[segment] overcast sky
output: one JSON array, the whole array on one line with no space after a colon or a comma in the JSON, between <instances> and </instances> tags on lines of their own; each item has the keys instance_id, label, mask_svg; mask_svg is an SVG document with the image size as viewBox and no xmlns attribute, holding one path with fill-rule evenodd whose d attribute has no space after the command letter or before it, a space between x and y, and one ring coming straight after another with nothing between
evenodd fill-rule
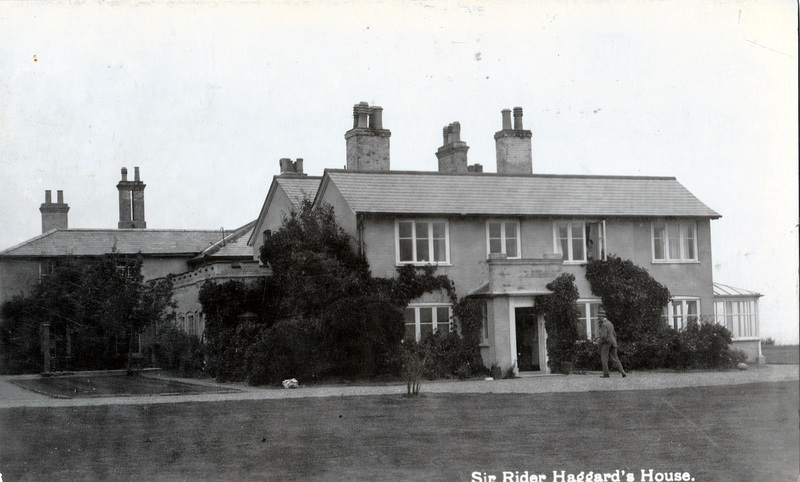
<instances>
[{"instance_id":1,"label":"overcast sky","mask_svg":"<svg viewBox=\"0 0 800 482\"><path fill-rule=\"evenodd\" d=\"M522 106L525 127L533 132L534 173L673 176L723 217L712 222L714 281L761 292L761 334L786 342L798 341L798 184L797 6L795 1L572 1L354 2L177 2L0 2L0 228L0 250L41 234L40 206L46 190L63 190L71 228L117 228L117 189L121 167L139 167L145 184L147 228L233 229L256 218L282 157L304 158L306 172L313 175L345 165L345 131L352 127L352 106L362 100L384 108L383 125L391 131L391 166L399 170L435 170L444 126L459 120L471 162L495 172L494 133L501 129L501 109Z\"/></svg>"}]
</instances>

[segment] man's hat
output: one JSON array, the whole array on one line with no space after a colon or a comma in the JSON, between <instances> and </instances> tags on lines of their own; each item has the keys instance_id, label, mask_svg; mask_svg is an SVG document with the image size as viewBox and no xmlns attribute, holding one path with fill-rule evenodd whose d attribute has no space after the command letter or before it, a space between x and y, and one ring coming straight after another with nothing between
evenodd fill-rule
<instances>
[{"instance_id":1,"label":"man's hat","mask_svg":"<svg viewBox=\"0 0 800 482\"><path fill-rule=\"evenodd\" d=\"M603 307L599 307L601 308L598 308L598 318L600 318L601 319L606 317L606 313L604 308Z\"/></svg>"}]
</instances>

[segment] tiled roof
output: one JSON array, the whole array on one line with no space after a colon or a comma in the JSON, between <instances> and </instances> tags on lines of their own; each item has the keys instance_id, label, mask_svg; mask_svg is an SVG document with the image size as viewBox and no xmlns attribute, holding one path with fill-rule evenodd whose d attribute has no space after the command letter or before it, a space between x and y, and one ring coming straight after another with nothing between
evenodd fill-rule
<instances>
[{"instance_id":1,"label":"tiled roof","mask_svg":"<svg viewBox=\"0 0 800 482\"><path fill-rule=\"evenodd\" d=\"M375 172L336 170L326 170L321 191L325 189L325 183L333 182L354 212L374 213L506 215L610 217L618 216L669 217L673 216L717 218L721 216L700 201L673 177L576 176L550 175L450 174L431 172L405 172L399 171Z\"/></svg>"},{"instance_id":2,"label":"tiled roof","mask_svg":"<svg viewBox=\"0 0 800 482\"><path fill-rule=\"evenodd\" d=\"M252 232L256 221L253 221L233 231L226 233L224 240L221 237L211 246L198 255L198 258L207 257L218 258L243 257L252 258L253 253L253 249L247 245L247 239Z\"/></svg>"},{"instance_id":3,"label":"tiled roof","mask_svg":"<svg viewBox=\"0 0 800 482\"><path fill-rule=\"evenodd\" d=\"M302 201L306 197L313 200L320 183L321 177L295 176L276 176L275 180L283 189L292 203L294 207L299 208Z\"/></svg>"},{"instance_id":4,"label":"tiled roof","mask_svg":"<svg viewBox=\"0 0 800 482\"><path fill-rule=\"evenodd\" d=\"M67 229L65 230L53 230L0 252L0 256L30 256L41 257L70 255L79 256L96 256L109 253L114 249L120 254L169 255L196 255L221 239L222 233L217 230L169 230L125 229Z\"/></svg>"},{"instance_id":5,"label":"tiled roof","mask_svg":"<svg viewBox=\"0 0 800 482\"><path fill-rule=\"evenodd\" d=\"M730 286L719 283L713 282L713 295L716 297L760 297L764 295L756 292Z\"/></svg>"}]
</instances>

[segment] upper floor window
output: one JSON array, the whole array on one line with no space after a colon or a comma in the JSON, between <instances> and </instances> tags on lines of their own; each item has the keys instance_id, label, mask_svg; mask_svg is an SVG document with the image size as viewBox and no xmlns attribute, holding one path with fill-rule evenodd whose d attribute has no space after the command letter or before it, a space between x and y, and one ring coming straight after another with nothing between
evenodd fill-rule
<instances>
[{"instance_id":1,"label":"upper floor window","mask_svg":"<svg viewBox=\"0 0 800 482\"><path fill-rule=\"evenodd\" d=\"M520 258L519 227L519 223L516 221L487 221L487 240L488 254L504 254L509 258Z\"/></svg>"},{"instance_id":2,"label":"upper floor window","mask_svg":"<svg viewBox=\"0 0 800 482\"><path fill-rule=\"evenodd\" d=\"M584 263L593 259L605 259L605 222L565 221L556 221L554 225L553 235L554 243L554 252L562 254L562 258L565 262Z\"/></svg>"},{"instance_id":3,"label":"upper floor window","mask_svg":"<svg viewBox=\"0 0 800 482\"><path fill-rule=\"evenodd\" d=\"M451 305L430 305L426 306L420 305L418 306L410 306L405 309L405 339L416 341L420 341L429 335L435 332L446 334L450 332L451 320Z\"/></svg>"},{"instance_id":4,"label":"upper floor window","mask_svg":"<svg viewBox=\"0 0 800 482\"><path fill-rule=\"evenodd\" d=\"M449 264L449 227L446 220L405 220L396 222L397 263Z\"/></svg>"},{"instance_id":5,"label":"upper floor window","mask_svg":"<svg viewBox=\"0 0 800 482\"><path fill-rule=\"evenodd\" d=\"M699 298L689 297L674 297L662 311L662 318L666 324L676 330L684 329L690 322L699 323L700 302Z\"/></svg>"},{"instance_id":6,"label":"upper floor window","mask_svg":"<svg viewBox=\"0 0 800 482\"><path fill-rule=\"evenodd\" d=\"M696 223L693 221L679 222L675 221L661 221L652 223L653 258L655 262L678 262L697 261L697 252Z\"/></svg>"}]
</instances>

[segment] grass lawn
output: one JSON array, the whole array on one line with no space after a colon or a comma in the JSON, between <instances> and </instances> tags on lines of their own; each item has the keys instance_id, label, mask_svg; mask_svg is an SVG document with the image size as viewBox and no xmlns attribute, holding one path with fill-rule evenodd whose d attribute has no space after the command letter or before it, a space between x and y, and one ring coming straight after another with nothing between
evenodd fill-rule
<instances>
[{"instance_id":1,"label":"grass lawn","mask_svg":"<svg viewBox=\"0 0 800 482\"><path fill-rule=\"evenodd\" d=\"M762 352L768 364L796 364L800 363L800 347L797 345L782 345L778 346L772 345L764 345L762 342Z\"/></svg>"},{"instance_id":2,"label":"grass lawn","mask_svg":"<svg viewBox=\"0 0 800 482\"><path fill-rule=\"evenodd\" d=\"M139 405L109 405L93 407L0 409L0 471L4 481L43 480L471 480L472 472L497 476L497 482L503 482L502 471L543 474L552 482L554 470L577 475L582 471L633 473L639 482L642 469L658 472L689 472L695 481L798 481L800 441L797 382L743 385L663 390L536 394L423 394L417 400L388 396Z\"/></svg>"},{"instance_id":3,"label":"grass lawn","mask_svg":"<svg viewBox=\"0 0 800 482\"><path fill-rule=\"evenodd\" d=\"M225 391L218 387L190 384L167 380L161 380L138 376L130 377L123 375L112 375L102 376L93 375L89 376L72 376L13 380L15 384L29 390L60 398L75 398L98 397L133 395L158 395L204 393Z\"/></svg>"}]
</instances>

